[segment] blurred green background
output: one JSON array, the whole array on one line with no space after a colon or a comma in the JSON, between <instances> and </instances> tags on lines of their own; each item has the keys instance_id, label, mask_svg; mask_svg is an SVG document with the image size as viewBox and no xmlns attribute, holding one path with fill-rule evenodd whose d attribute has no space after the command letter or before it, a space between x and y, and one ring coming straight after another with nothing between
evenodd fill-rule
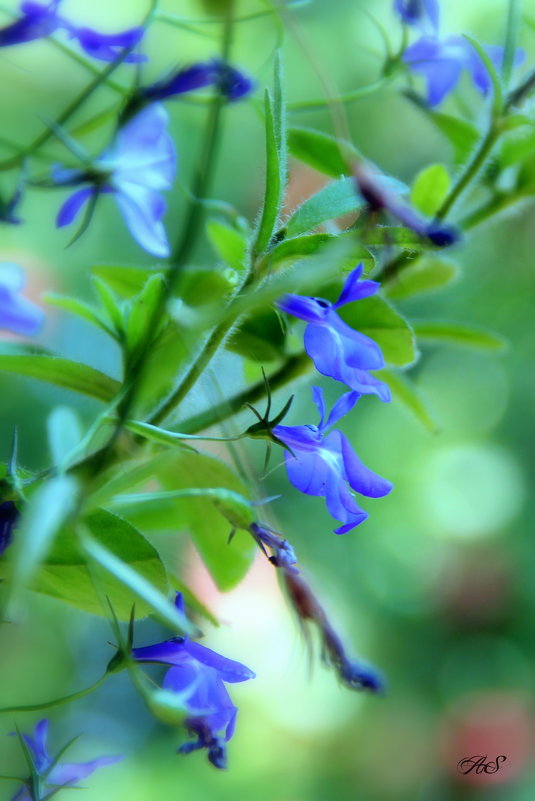
<instances>
[{"instance_id":1,"label":"blurred green background","mask_svg":"<svg viewBox=\"0 0 535 801\"><path fill-rule=\"evenodd\" d=\"M478 228L452 254L463 269L458 281L441 294L423 296L400 307L411 318L441 318L484 325L508 339L508 350L497 355L450 347L425 348L411 374L435 413L438 433L431 435L401 407L364 397L345 428L364 462L396 484L389 498L364 502L371 519L344 537L336 537L321 500L298 495L279 468L266 481L265 494L285 494L274 506L278 524L295 546L301 565L355 652L383 669L390 687L382 699L350 693L318 663L310 671L301 637L269 565L259 562L242 585L225 597L218 594L192 551L182 554L187 578L227 625L208 633L207 644L255 669L257 680L231 688L240 711L227 774L215 771L199 753L188 758L173 755L183 736L153 722L124 675L116 676L90 698L51 712L53 744L58 748L73 734L85 733L70 754L85 760L104 753L126 753L124 762L93 775L83 796L89 801L166 799L280 801L488 801L532 801L535 793L533 693L535 585L534 510L530 508L535 381L533 368L534 206L527 203L513 213ZM0 632L0 705L38 701L77 689L97 678L110 655L108 624L34 595L19 626L3 626ZM293 12L284 48L289 100L316 98L323 92L310 60L343 92L373 81L381 66L382 41L366 13L374 13L397 44L401 35L389 1L317 0ZM88 267L96 262L147 264L147 257L130 238L112 201L102 204L86 236L66 250L69 234L55 229L53 221L64 191L28 193L21 210L26 225L0 228L0 260L15 260L27 269L30 296L36 299L45 288L90 297ZM45 41L0 51L3 136L25 144L83 87L88 74ZM393 86L346 108L351 134L361 150L387 172L409 183L421 168L436 160L451 166L451 150L419 112ZM18 423L22 460L31 469L47 465L46 417L55 404L70 404L89 422L97 407L88 401L47 386L0 374L1 459L8 457L13 428ZM263 132L253 103L229 106L213 196L232 203L251 220L256 215L263 184ZM218 25L198 23L205 36L158 24L148 34L149 66L143 68L144 82L175 65L216 54ZM169 106L179 157L179 176L166 221L171 240L178 232L198 151L205 106L173 101ZM89 327L50 307L42 341L62 353L117 374L118 353ZM467 31L485 43L500 44L507 10L506 0L450 0L442 4L444 31ZM278 33L269 17L236 25L233 60L266 84ZM147 5L140 0L64 1L66 15L111 31L138 22ZM500 773L461 781L455 772L458 760L475 754L508 755ZM25 771L16 741L3 736L13 728L13 719L0 718L0 773ZM486 108L465 81L446 108L483 122ZM291 171L290 202L294 205L321 184L319 176L295 163ZM316 422L307 384L303 382L289 423ZM242 379L238 359L226 355L214 365L223 389ZM202 3L166 1L161 8L187 17L207 19ZM294 114L294 122L333 131L327 112ZM165 634L145 623L138 630L140 644ZM532 61L535 33L525 24L522 43ZM92 106L94 111L112 102L114 96L105 89ZM263 4L250 0L238 4L239 14L259 9ZM28 731L39 716L19 715L18 726ZM213 256L204 244L196 255L198 263L211 263ZM191 401L192 409L208 402L201 386ZM248 454L260 470L262 454L253 448ZM97 153L102 143L98 133L87 140ZM333 401L340 389L326 383L327 396ZM133 74L126 66L119 75L126 84ZM10 798L14 788L3 785L0 798ZM535 2L529 0L524 10L535 17ZM2 176L4 192L14 176ZM59 145L46 148L63 158Z\"/></svg>"}]
</instances>

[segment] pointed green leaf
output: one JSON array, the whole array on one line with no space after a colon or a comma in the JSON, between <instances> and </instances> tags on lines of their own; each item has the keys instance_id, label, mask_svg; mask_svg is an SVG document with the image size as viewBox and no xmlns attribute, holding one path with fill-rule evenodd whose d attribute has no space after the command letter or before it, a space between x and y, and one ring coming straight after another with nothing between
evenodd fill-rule
<instances>
[{"instance_id":1,"label":"pointed green leaf","mask_svg":"<svg viewBox=\"0 0 535 801\"><path fill-rule=\"evenodd\" d=\"M10 352L6 352L9 346L3 345L0 354L0 370L26 376L77 392L107 403L112 400L119 391L121 386L118 381L86 364L71 361L52 354L42 353L37 356L31 353L21 353L21 346L15 346Z\"/></svg>"},{"instance_id":2,"label":"pointed green leaf","mask_svg":"<svg viewBox=\"0 0 535 801\"><path fill-rule=\"evenodd\" d=\"M284 199L286 184L286 146L285 115L280 64L278 59L275 74L275 83L273 100L267 90L265 96L266 159L266 171L264 201L263 209L254 244L253 253L258 254L265 252L268 248L276 229Z\"/></svg>"},{"instance_id":3,"label":"pointed green leaf","mask_svg":"<svg viewBox=\"0 0 535 801\"><path fill-rule=\"evenodd\" d=\"M244 270L245 261L247 250L247 240L243 232L239 231L235 228L216 220L210 220L207 224L207 231L209 239L217 255L225 262L240 273Z\"/></svg>"},{"instance_id":4,"label":"pointed green leaf","mask_svg":"<svg viewBox=\"0 0 535 801\"><path fill-rule=\"evenodd\" d=\"M149 278L155 274L154 269L124 265L114 265L98 264L91 268L92 274L98 278L103 280L111 289L124 297L130 297L140 292Z\"/></svg>"},{"instance_id":5,"label":"pointed green leaf","mask_svg":"<svg viewBox=\"0 0 535 801\"><path fill-rule=\"evenodd\" d=\"M103 330L108 334L114 335L113 332L102 318L99 313L93 306L75 298L58 294L53 292L44 293L43 299L51 305L77 315Z\"/></svg>"},{"instance_id":6,"label":"pointed green leaf","mask_svg":"<svg viewBox=\"0 0 535 801\"><path fill-rule=\"evenodd\" d=\"M288 148L291 155L322 173L337 178L343 175L352 176L351 162L356 159L360 160L361 156L354 146L348 142L342 141L322 132L311 129L299 127L291 127L288 131Z\"/></svg>"}]
</instances>

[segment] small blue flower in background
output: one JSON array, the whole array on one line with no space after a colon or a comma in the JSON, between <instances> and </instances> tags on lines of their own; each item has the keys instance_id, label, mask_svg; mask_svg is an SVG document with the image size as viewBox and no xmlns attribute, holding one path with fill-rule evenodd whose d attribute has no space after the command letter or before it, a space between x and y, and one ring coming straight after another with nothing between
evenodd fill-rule
<instances>
[{"instance_id":1,"label":"small blue flower in background","mask_svg":"<svg viewBox=\"0 0 535 801\"><path fill-rule=\"evenodd\" d=\"M324 398L321 388L313 387L313 398L320 415L319 425L284 426L280 424L273 429L274 435L289 447L290 451L284 454L289 481L300 491L311 496L325 497L328 511L337 520L344 524L335 530L335 534L343 534L363 522L369 516L356 503L349 488L368 497L383 497L392 490L392 484L365 467L355 454L350 443L343 433L337 429L327 432L332 426L352 409L361 395L357 392L346 392L335 404L326 422Z\"/></svg>"},{"instance_id":2,"label":"small blue flower in background","mask_svg":"<svg viewBox=\"0 0 535 801\"><path fill-rule=\"evenodd\" d=\"M55 788L64 787L69 788L74 787L81 781L90 775L97 769L104 766L113 764L121 760L123 756L115 756L101 757L85 763L59 763L54 764L55 760L49 756L47 749L47 740L49 725L49 721L45 719L36 724L33 736L23 734L22 736L30 752L34 765L35 771L42 777L46 776L43 781L50 792L42 797L51 797L55 792ZM11 800L13 801L32 801L33 796L27 786L22 786Z\"/></svg>"},{"instance_id":3,"label":"small blue flower in background","mask_svg":"<svg viewBox=\"0 0 535 801\"><path fill-rule=\"evenodd\" d=\"M141 96L149 100L162 100L210 86L216 86L227 99L232 102L237 101L245 97L253 91L255 84L252 78L218 58L205 62L200 62L176 71L170 76L140 91Z\"/></svg>"},{"instance_id":4,"label":"small blue flower in background","mask_svg":"<svg viewBox=\"0 0 535 801\"><path fill-rule=\"evenodd\" d=\"M19 513L15 505L12 501L5 501L0 504L0 557L12 542L12 535L13 529L19 517Z\"/></svg>"},{"instance_id":5,"label":"small blue flower in background","mask_svg":"<svg viewBox=\"0 0 535 801\"><path fill-rule=\"evenodd\" d=\"M170 250L162 220L166 210L165 200L159 192L171 188L176 169L176 159L173 141L167 131L168 115L162 104L154 103L143 109L118 130L113 144L95 160L92 172L58 167L54 169L53 177L57 185L75 185L91 182L90 186L78 190L68 198L59 211L56 221L58 228L72 223L88 200L96 200L100 194L107 193L113 194L130 232L139 245L155 256L165 259L169 254Z\"/></svg>"},{"instance_id":6,"label":"small blue flower in background","mask_svg":"<svg viewBox=\"0 0 535 801\"><path fill-rule=\"evenodd\" d=\"M368 297L376 293L379 288L379 283L368 280L359 280L364 269L361 263L348 277L337 301L333 304L324 299L290 294L283 297L277 304L280 310L307 322L304 338L304 343L307 354L311 357L317 370L322 374L342 382L349 388L363 394L376 394L384 403L390 400L389 387L366 371L384 367L384 359L380 347L371 339L347 325L337 314L337 310L348 303Z\"/></svg>"},{"instance_id":7,"label":"small blue flower in background","mask_svg":"<svg viewBox=\"0 0 535 801\"><path fill-rule=\"evenodd\" d=\"M24 273L18 265L8 262L0 262L0 329L4 329L23 336L32 336L38 333L45 319L43 311L38 307L20 295L25 283Z\"/></svg>"},{"instance_id":8,"label":"small blue flower in background","mask_svg":"<svg viewBox=\"0 0 535 801\"><path fill-rule=\"evenodd\" d=\"M78 39L81 47L88 55L103 61L114 61L121 53L124 48L134 47L143 37L143 28L135 28L119 33L100 33L90 28L81 28L59 15L58 10L62 0L54 0L47 5L31 2L25 2L20 5L21 17L5 27L0 29L0 47L8 47L48 36L61 28L66 31L70 38ZM146 56L130 53L124 60L131 62L146 61Z\"/></svg>"},{"instance_id":9,"label":"small blue flower in background","mask_svg":"<svg viewBox=\"0 0 535 801\"><path fill-rule=\"evenodd\" d=\"M421 27L426 27L429 22L433 30L438 30L439 22L440 9L438 0L395 0L394 5L395 10L406 24Z\"/></svg>"},{"instance_id":10,"label":"small blue flower in background","mask_svg":"<svg viewBox=\"0 0 535 801\"><path fill-rule=\"evenodd\" d=\"M197 741L184 744L178 751L185 754L203 748L207 748L209 761L217 768L226 768L226 754L225 743L229 741L234 733L237 711L229 695L224 683L242 682L255 677L255 673L241 663L226 658L208 648L185 637L177 637L154 645L131 649L133 658L142 663L161 663L171 666L165 676L163 685L165 689L182 694L188 715L184 723L189 731L197 737ZM177 592L175 604L180 613L184 614L183 596Z\"/></svg>"}]
</instances>

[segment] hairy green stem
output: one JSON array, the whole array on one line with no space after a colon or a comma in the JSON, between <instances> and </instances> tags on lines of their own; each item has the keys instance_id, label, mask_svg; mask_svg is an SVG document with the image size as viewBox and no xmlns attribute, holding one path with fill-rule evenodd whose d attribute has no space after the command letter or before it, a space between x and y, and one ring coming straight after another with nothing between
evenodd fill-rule
<instances>
[{"instance_id":1,"label":"hairy green stem","mask_svg":"<svg viewBox=\"0 0 535 801\"><path fill-rule=\"evenodd\" d=\"M453 206L460 196L469 185L477 176L484 165L488 157L492 151L501 133L501 128L493 118L489 130L463 172L459 177L436 215L436 220L443 220L448 214Z\"/></svg>"}]
</instances>

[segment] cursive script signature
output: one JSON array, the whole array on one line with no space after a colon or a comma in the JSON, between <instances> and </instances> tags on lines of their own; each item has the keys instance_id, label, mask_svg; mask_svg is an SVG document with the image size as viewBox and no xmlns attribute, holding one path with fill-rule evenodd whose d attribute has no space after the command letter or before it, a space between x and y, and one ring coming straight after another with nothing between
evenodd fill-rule
<instances>
[{"instance_id":1,"label":"cursive script signature","mask_svg":"<svg viewBox=\"0 0 535 801\"><path fill-rule=\"evenodd\" d=\"M500 762L505 762L507 758L505 755L498 755L495 760L487 760L487 755L477 755L470 757L464 758L458 763L457 768L458 772L466 775L474 772L477 774L493 774L499 771L500 767Z\"/></svg>"}]
</instances>

